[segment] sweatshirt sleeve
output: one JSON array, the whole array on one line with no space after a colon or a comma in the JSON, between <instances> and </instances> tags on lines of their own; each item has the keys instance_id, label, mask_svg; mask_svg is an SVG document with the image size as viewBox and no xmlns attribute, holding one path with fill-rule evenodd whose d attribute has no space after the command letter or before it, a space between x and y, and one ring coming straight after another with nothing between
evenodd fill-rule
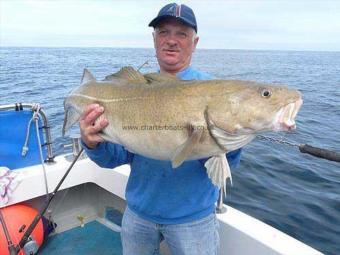
<instances>
[{"instance_id":1,"label":"sweatshirt sleeve","mask_svg":"<svg viewBox=\"0 0 340 255\"><path fill-rule=\"evenodd\" d=\"M86 153L91 160L95 162L98 166L108 168L112 168L125 164L130 163L132 159L133 155L133 154L126 150L123 146L109 142L103 142L98 144L96 148L92 149L88 148L84 142L82 140L82 145Z\"/></svg>"}]
</instances>

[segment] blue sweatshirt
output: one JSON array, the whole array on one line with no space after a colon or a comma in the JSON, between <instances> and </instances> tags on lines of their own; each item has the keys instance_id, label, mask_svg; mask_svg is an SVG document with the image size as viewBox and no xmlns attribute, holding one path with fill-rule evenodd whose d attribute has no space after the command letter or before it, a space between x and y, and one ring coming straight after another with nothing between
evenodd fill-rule
<instances>
[{"instance_id":1,"label":"blue sweatshirt","mask_svg":"<svg viewBox=\"0 0 340 255\"><path fill-rule=\"evenodd\" d=\"M144 219L160 224L177 224L189 222L203 218L214 212L219 191L217 187L213 185L207 174L204 164L207 159L185 161L182 165L175 169L172 168L170 161L163 161L147 158L137 154L133 154L120 145L107 142L99 143L95 149L90 149L84 146L88 156L101 167L112 168L125 164L130 164L131 170L126 189L126 198L127 204L131 210ZM212 76L189 67L176 75L183 80L211 80ZM226 154L228 161L231 168L236 167L240 160L241 149Z\"/></svg>"}]
</instances>

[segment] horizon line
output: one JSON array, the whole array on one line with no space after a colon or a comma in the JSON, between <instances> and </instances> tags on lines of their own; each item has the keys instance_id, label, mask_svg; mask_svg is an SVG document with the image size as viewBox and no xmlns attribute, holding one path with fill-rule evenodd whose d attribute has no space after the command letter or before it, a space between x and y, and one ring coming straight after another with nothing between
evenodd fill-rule
<instances>
[{"instance_id":1,"label":"horizon line","mask_svg":"<svg viewBox=\"0 0 340 255\"><path fill-rule=\"evenodd\" d=\"M304 52L340 52L340 48L339 50L319 49L273 49L251 48L206 48L202 47L204 48L198 48L195 50L227 50L248 51L285 51ZM4 45L0 45L0 49L3 48L102 48L123 49L148 49L152 50L155 48L151 47L142 47L120 46L45 46L18 46Z\"/></svg>"}]
</instances>

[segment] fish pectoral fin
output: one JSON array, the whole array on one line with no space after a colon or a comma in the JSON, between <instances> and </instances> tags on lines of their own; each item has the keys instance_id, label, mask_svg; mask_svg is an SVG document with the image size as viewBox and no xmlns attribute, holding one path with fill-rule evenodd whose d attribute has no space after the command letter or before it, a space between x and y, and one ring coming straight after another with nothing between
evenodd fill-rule
<instances>
[{"instance_id":1,"label":"fish pectoral fin","mask_svg":"<svg viewBox=\"0 0 340 255\"><path fill-rule=\"evenodd\" d=\"M206 170L207 168L207 173L213 184L218 187L223 189L225 192L226 181L229 177L232 185L232 178L230 168L225 154L219 154L221 155L214 156L207 160L205 164Z\"/></svg>"},{"instance_id":2,"label":"fish pectoral fin","mask_svg":"<svg viewBox=\"0 0 340 255\"><path fill-rule=\"evenodd\" d=\"M75 107L71 106L65 110L65 114L63 126L62 131L62 136L65 136L65 134L75 123L79 121L81 113L81 112L76 109Z\"/></svg>"},{"instance_id":3,"label":"fish pectoral fin","mask_svg":"<svg viewBox=\"0 0 340 255\"><path fill-rule=\"evenodd\" d=\"M193 150L197 144L198 144L203 133L203 130L194 130L189 136L189 138L178 148L177 149L173 158L172 159L172 167L175 168L176 168L182 164L186 159L190 157Z\"/></svg>"},{"instance_id":4,"label":"fish pectoral fin","mask_svg":"<svg viewBox=\"0 0 340 255\"><path fill-rule=\"evenodd\" d=\"M228 151L232 151L242 147L249 143L249 142L255 138L255 135L251 133L247 134L247 133L242 134L240 133L230 133L227 131L223 129L218 127L213 121L210 116L207 108L204 113L205 115L205 119L207 124L208 130L211 136L215 142L221 149L221 150Z\"/></svg>"}]
</instances>

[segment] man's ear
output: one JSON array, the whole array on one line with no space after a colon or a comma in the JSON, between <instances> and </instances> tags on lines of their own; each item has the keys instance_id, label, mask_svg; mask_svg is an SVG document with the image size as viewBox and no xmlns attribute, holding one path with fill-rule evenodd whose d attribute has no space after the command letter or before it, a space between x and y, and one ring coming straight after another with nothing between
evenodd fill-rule
<instances>
[{"instance_id":1,"label":"man's ear","mask_svg":"<svg viewBox=\"0 0 340 255\"><path fill-rule=\"evenodd\" d=\"M152 33L154 45L155 48L156 45L156 40L155 35L155 31L152 32Z\"/></svg>"},{"instance_id":2,"label":"man's ear","mask_svg":"<svg viewBox=\"0 0 340 255\"><path fill-rule=\"evenodd\" d=\"M193 51L194 52L198 43L199 39L199 38L197 35L194 40L194 44Z\"/></svg>"}]
</instances>

